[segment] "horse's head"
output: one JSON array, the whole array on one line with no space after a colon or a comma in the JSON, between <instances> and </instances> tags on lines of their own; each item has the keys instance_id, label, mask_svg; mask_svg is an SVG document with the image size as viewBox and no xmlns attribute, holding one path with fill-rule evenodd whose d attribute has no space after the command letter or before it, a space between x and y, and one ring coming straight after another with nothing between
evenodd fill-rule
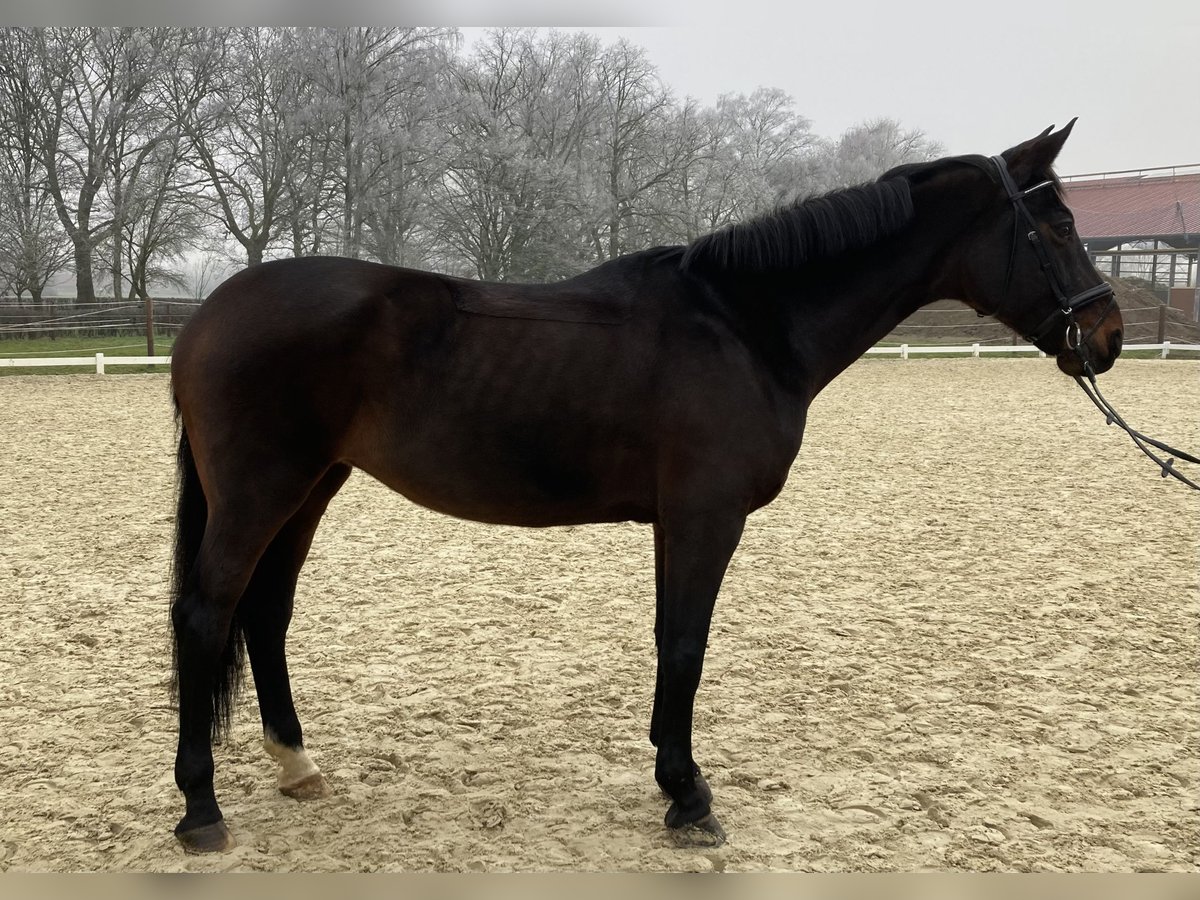
<instances>
[{"instance_id":1,"label":"horse's head","mask_svg":"<svg viewBox=\"0 0 1200 900\"><path fill-rule=\"evenodd\" d=\"M1084 374L1086 364L1097 374L1111 368L1122 346L1122 319L1112 291L1093 266L1080 239L1052 166L1074 124L1074 120L1057 133L1050 129L988 161L985 167L992 181L984 211L964 238L957 268L963 298L980 313L993 316L1025 336L1042 351L1055 356L1060 370L1070 375Z\"/></svg>"}]
</instances>

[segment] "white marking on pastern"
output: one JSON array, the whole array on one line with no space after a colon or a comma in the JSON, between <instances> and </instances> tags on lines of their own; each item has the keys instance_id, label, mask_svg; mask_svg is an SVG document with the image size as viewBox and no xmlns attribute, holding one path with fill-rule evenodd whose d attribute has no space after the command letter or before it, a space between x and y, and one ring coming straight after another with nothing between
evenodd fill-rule
<instances>
[{"instance_id":1,"label":"white marking on pastern","mask_svg":"<svg viewBox=\"0 0 1200 900\"><path fill-rule=\"evenodd\" d=\"M266 751L279 765L278 785L282 791L295 786L304 780L320 773L319 769L302 747L292 748L279 743L274 734L267 729L264 736L263 744Z\"/></svg>"}]
</instances>

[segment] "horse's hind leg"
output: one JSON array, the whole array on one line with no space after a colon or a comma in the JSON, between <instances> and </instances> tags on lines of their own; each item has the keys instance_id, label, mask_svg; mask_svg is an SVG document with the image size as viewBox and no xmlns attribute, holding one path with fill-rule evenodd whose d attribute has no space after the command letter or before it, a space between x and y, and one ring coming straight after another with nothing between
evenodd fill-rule
<instances>
[{"instance_id":1,"label":"horse's hind leg","mask_svg":"<svg viewBox=\"0 0 1200 900\"><path fill-rule=\"evenodd\" d=\"M235 609L260 554L279 524L239 527L211 515L203 543L183 589L170 611L175 632L179 725L179 741L175 765L175 781L185 797L186 813L175 828L175 834L188 852L208 852L227 849L234 843L222 820L213 785L214 766L211 741L221 733L241 676L242 658L240 638L234 625Z\"/></svg>"},{"instance_id":2,"label":"horse's hind leg","mask_svg":"<svg viewBox=\"0 0 1200 900\"><path fill-rule=\"evenodd\" d=\"M177 837L189 853L225 850L234 845L214 795L212 741L224 730L240 678L242 664L240 623L236 617L237 606L263 553L279 531L298 510L319 479L277 468L270 478L261 469L211 475L220 480L222 491L211 496L224 498L209 504L203 535L171 610L176 650L175 659L179 714L179 742L175 765L175 781L185 797L186 813L174 829Z\"/></svg>"},{"instance_id":3,"label":"horse's hind leg","mask_svg":"<svg viewBox=\"0 0 1200 900\"><path fill-rule=\"evenodd\" d=\"M264 730L264 747L279 765L278 785L285 795L301 800L323 797L329 793L325 780L304 749L302 730L293 702L285 654L286 633L291 619L297 579L308 553L319 522L329 503L348 478L351 468L339 463L327 471L303 505L279 532L261 558L238 607L237 617L244 633Z\"/></svg>"}]
</instances>

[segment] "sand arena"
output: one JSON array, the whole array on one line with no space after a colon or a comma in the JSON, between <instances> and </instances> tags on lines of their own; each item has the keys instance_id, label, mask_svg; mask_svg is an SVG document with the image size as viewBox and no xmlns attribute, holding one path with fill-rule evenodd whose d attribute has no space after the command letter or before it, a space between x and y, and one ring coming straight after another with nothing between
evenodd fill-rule
<instances>
[{"instance_id":1,"label":"sand arena","mask_svg":"<svg viewBox=\"0 0 1200 900\"><path fill-rule=\"evenodd\" d=\"M174 440L166 376L31 376L0 379L0 824L0 871L427 870L1196 871L1200 864L1197 644L1200 500L1156 471L1047 360L862 361L814 402L804 446L781 498L752 517L717 606L696 717L696 758L705 769L730 843L717 850L677 850L666 833L647 732L653 685L653 568L650 529L632 525L526 530L469 524L423 511L357 472L330 507L301 580L288 652L307 745L336 792L331 799L302 805L277 793L251 690L242 697L230 739L216 750L217 794L239 846L221 857L185 857L170 832L183 806L172 780L175 718L168 701L167 574L172 522ZM1123 359L1101 383L1133 425L1194 452L1200 445L1200 362Z\"/></svg>"}]
</instances>

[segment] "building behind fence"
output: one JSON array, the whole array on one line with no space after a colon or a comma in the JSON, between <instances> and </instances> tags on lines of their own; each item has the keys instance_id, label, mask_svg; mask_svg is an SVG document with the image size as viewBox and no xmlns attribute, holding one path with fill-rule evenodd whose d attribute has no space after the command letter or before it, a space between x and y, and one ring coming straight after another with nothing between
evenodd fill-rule
<instances>
[{"instance_id":1,"label":"building behind fence","mask_svg":"<svg viewBox=\"0 0 1200 900\"><path fill-rule=\"evenodd\" d=\"M1200 164L1071 176L1063 178L1066 203L1074 213L1077 230L1097 268L1107 276L1140 282L1163 303L1183 313L1194 322L1200 318Z\"/></svg>"}]
</instances>

